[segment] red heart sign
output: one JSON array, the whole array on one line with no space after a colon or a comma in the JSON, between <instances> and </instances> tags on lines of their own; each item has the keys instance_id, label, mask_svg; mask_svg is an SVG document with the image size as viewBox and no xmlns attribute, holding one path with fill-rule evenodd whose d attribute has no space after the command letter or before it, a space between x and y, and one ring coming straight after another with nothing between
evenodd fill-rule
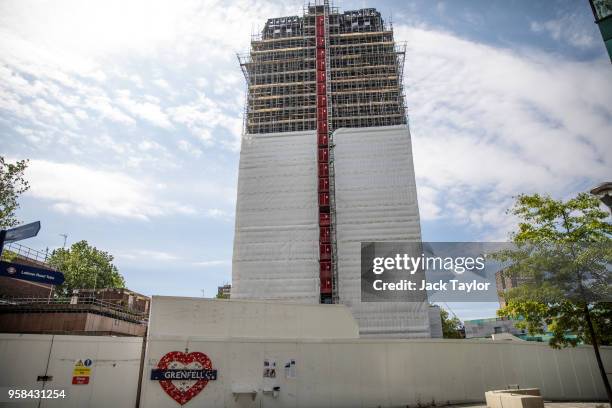
<instances>
[{"instance_id":1,"label":"red heart sign","mask_svg":"<svg viewBox=\"0 0 612 408\"><path fill-rule=\"evenodd\" d=\"M200 352L192 352L188 354L177 351L172 351L163 356L156 367L162 370L212 370L212 363L208 356ZM208 379L200 379L198 380L160 380L160 384L164 391L180 405L184 405L201 392L208 383Z\"/></svg>"}]
</instances>

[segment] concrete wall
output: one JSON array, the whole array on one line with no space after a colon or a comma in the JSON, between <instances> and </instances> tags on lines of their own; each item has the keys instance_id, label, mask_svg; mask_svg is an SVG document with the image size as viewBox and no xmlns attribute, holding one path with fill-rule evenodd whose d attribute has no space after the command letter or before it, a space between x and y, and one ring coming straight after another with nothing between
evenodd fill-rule
<instances>
[{"instance_id":1,"label":"concrete wall","mask_svg":"<svg viewBox=\"0 0 612 408\"><path fill-rule=\"evenodd\" d=\"M0 314L0 332L9 333L36 333L59 334L113 334L123 336L144 336L146 329L146 325L129 322L122 320L91 313L37 313L33 312L23 313L13 312L15 313L4 313Z\"/></svg>"},{"instance_id":2,"label":"concrete wall","mask_svg":"<svg viewBox=\"0 0 612 408\"><path fill-rule=\"evenodd\" d=\"M149 333L158 338L165 336L173 337L180 335L193 337L220 338L264 338L287 339L320 339L359 338L358 328L348 309L342 305L300 305L292 303L236 300L218 300L198 298L153 296L149 328Z\"/></svg>"},{"instance_id":3,"label":"concrete wall","mask_svg":"<svg viewBox=\"0 0 612 408\"><path fill-rule=\"evenodd\" d=\"M50 399L41 400L41 407L93 407L134 408L136 401L139 369L142 346L142 338L128 338L89 336L75 336L12 334L0 334L0 389L12 388L25 389L42 389L43 383L37 381L37 376L46 374L53 376L53 380L45 384L44 389L65 390L67 398L54 400ZM89 385L72 385L72 377L75 361L90 358L93 362ZM0 406L38 407L39 400L31 400L17 404L0 402Z\"/></svg>"},{"instance_id":4,"label":"concrete wall","mask_svg":"<svg viewBox=\"0 0 612 408\"><path fill-rule=\"evenodd\" d=\"M46 285L34 282L30 282L5 276L0 276L0 298L25 297L48 297L51 291L51 286ZM35 265L36 267L40 267L40 265Z\"/></svg>"}]
</instances>

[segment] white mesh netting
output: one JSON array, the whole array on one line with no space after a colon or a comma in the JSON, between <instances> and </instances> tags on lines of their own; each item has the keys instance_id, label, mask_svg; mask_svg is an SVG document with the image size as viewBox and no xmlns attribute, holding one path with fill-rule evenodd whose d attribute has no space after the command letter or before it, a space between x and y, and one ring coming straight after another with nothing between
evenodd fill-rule
<instances>
[{"instance_id":1,"label":"white mesh netting","mask_svg":"<svg viewBox=\"0 0 612 408\"><path fill-rule=\"evenodd\" d=\"M319 300L317 173L317 149L315 132L292 132L287 133L246 135L243 140L240 161L232 278L232 298L277 299L316 304ZM360 303L360 242L365 241L385 241L420 240L420 228L410 136L407 125L371 128L338 129L334 135L335 149L338 270L340 302L349 306L359 325L361 336L392 337L430 337L427 301L416 303Z\"/></svg>"}]
</instances>

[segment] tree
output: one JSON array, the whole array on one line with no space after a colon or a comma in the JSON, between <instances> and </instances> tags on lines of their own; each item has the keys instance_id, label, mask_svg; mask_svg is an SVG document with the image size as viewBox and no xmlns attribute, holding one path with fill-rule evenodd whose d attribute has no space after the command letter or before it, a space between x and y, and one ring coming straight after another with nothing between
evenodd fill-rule
<instances>
[{"instance_id":1,"label":"tree","mask_svg":"<svg viewBox=\"0 0 612 408\"><path fill-rule=\"evenodd\" d=\"M67 295L71 294L73 289L114 288L125 288L125 282L123 276L119 273L117 268L112 262L113 256L90 245L84 240L73 244L69 249L57 249L52 252L47 262L52 266L55 267L64 274L65 282L56 288L57 292L61 295Z\"/></svg>"},{"instance_id":2,"label":"tree","mask_svg":"<svg viewBox=\"0 0 612 408\"><path fill-rule=\"evenodd\" d=\"M442 324L443 338L451 338L453 339L462 338L460 332L462 324L460 320L455 316L453 318L449 318L449 313L444 309L440 308L440 315Z\"/></svg>"},{"instance_id":3,"label":"tree","mask_svg":"<svg viewBox=\"0 0 612 408\"><path fill-rule=\"evenodd\" d=\"M599 199L584 193L566 201L553 199L547 196L536 195L519 195L511 213L519 218L518 231L511 235L516 247L496 253L496 258L510 265L503 271L505 276L520 278L523 283L503 294L507 306L497 311L498 315L522 320L517 326L527 329L531 335L544 333L543 322L552 334L550 345L556 348L575 346L581 342L592 345L608 398L612 405L612 393L599 351L599 345L611 344L612 336L612 312L611 295L612 275L608 269L612 259L612 226L604 221L609 214L601 210Z\"/></svg>"},{"instance_id":4,"label":"tree","mask_svg":"<svg viewBox=\"0 0 612 408\"><path fill-rule=\"evenodd\" d=\"M29 189L29 184L23 175L28 165L28 160L22 160L12 164L5 161L4 157L0 156L0 229L4 229L17 225L18 221L15 216L15 212L19 207L17 199L23 193Z\"/></svg>"}]
</instances>

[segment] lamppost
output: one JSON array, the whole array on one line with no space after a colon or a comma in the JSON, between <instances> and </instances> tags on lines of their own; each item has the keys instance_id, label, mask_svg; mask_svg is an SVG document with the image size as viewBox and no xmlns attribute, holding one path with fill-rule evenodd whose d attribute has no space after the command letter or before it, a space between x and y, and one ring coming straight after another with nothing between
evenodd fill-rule
<instances>
[{"instance_id":1,"label":"lamppost","mask_svg":"<svg viewBox=\"0 0 612 408\"><path fill-rule=\"evenodd\" d=\"M590 193L596 196L609 208L612 214L612 182L604 182L599 185L591 190Z\"/></svg>"}]
</instances>

